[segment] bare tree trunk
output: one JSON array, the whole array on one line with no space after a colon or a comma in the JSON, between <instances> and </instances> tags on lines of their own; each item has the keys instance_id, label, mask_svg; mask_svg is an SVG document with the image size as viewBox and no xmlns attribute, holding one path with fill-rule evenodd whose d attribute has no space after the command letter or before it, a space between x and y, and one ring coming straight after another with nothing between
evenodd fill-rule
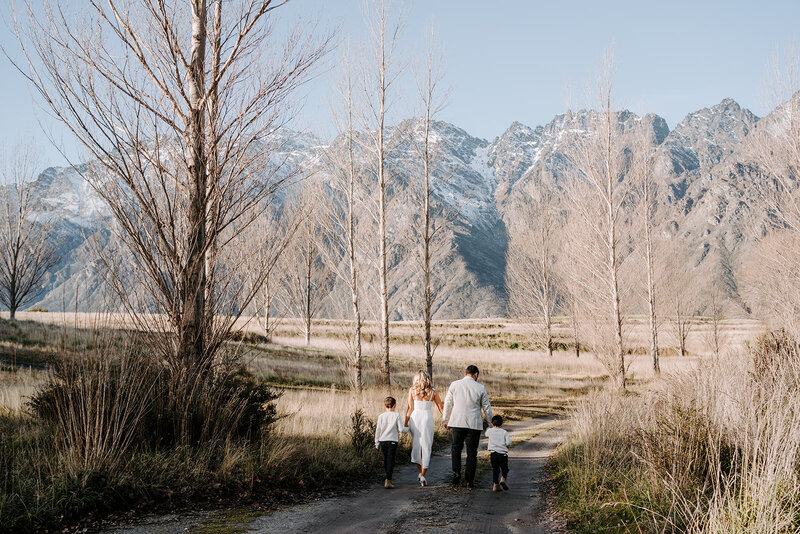
<instances>
[{"instance_id":1,"label":"bare tree trunk","mask_svg":"<svg viewBox=\"0 0 800 534\"><path fill-rule=\"evenodd\" d=\"M287 303L294 317L300 321L300 328L306 345L310 344L314 319L324 304L333 288L335 275L330 266L332 262L325 255L324 218L321 213L320 204L328 201L320 183L306 179L293 199L295 216L299 218L298 228L294 246L290 248L289 263L285 270L284 289L287 295ZM340 249L338 261L342 261Z\"/></svg>"},{"instance_id":2,"label":"bare tree trunk","mask_svg":"<svg viewBox=\"0 0 800 534\"><path fill-rule=\"evenodd\" d=\"M9 251L11 260L8 271L9 274L7 284L6 291L8 303L10 320L14 321L16 318L16 313L19 304L17 283L19 275L18 272L18 261L24 245L20 239L16 243L11 244L12 246Z\"/></svg>"},{"instance_id":3,"label":"bare tree trunk","mask_svg":"<svg viewBox=\"0 0 800 534\"><path fill-rule=\"evenodd\" d=\"M387 186L389 178L386 163L386 125L387 99L389 88L394 79L389 73L390 61L396 42L399 26L389 30L391 34L387 40L387 10L385 0L380 0L376 6L377 26L373 28L376 68L374 81L376 90L375 99L371 104L373 113L378 189L378 211L377 215L378 231L378 259L377 264L379 283L380 315L380 331L382 351L382 381L387 387L391 385L390 352L390 341L388 271L387 259L388 251L387 222Z\"/></svg>"},{"instance_id":4,"label":"bare tree trunk","mask_svg":"<svg viewBox=\"0 0 800 534\"><path fill-rule=\"evenodd\" d=\"M543 298L544 302L543 309L543 314L545 325L545 336L547 353L549 357L553 357L552 311L551 306L551 294L552 290L551 285L550 254L550 240L549 236L550 230L548 227L547 234L542 236L542 249L541 253L543 257L541 261L543 271L544 293Z\"/></svg>"},{"instance_id":5,"label":"bare tree trunk","mask_svg":"<svg viewBox=\"0 0 800 534\"><path fill-rule=\"evenodd\" d=\"M384 109L382 100L381 111L378 155L379 165L379 272L379 278L381 306L380 311L381 317L381 336L383 360L382 374L384 383L387 387L391 385L390 354L389 306L388 287L387 250L386 219L386 179L384 145Z\"/></svg>"},{"instance_id":6,"label":"bare tree trunk","mask_svg":"<svg viewBox=\"0 0 800 534\"><path fill-rule=\"evenodd\" d=\"M709 296L710 314L712 330L710 337L710 344L716 359L720 357L723 340L722 339L721 325L722 317L722 311L719 292L717 288L713 287Z\"/></svg>"},{"instance_id":7,"label":"bare tree trunk","mask_svg":"<svg viewBox=\"0 0 800 534\"><path fill-rule=\"evenodd\" d=\"M211 47L211 85L208 89L208 122L207 127L212 134L208 137L212 140L207 149L206 224L211 228L217 228L219 205L219 143L212 141L218 138L219 123L219 87L216 81L219 77L222 51L222 0L214 0L214 12L210 43ZM210 240L205 254L206 298L206 315L205 320L206 328L213 330L215 309L213 289L216 285L214 280L219 253L218 248L218 237L215 232Z\"/></svg>"},{"instance_id":8,"label":"bare tree trunk","mask_svg":"<svg viewBox=\"0 0 800 534\"><path fill-rule=\"evenodd\" d=\"M356 247L357 243L355 206L356 198L356 179L355 160L353 142L352 89L349 83L350 79L348 74L348 190L347 196L348 208L347 221L348 237L347 241L350 272L350 286L354 327L353 356L355 391L360 396L363 390L362 349L362 320L359 302L358 269L356 258Z\"/></svg>"},{"instance_id":9,"label":"bare tree trunk","mask_svg":"<svg viewBox=\"0 0 800 534\"><path fill-rule=\"evenodd\" d=\"M363 389L362 364L362 321L359 302L358 279L358 274L356 262L355 242L356 236L354 205L355 185L355 180L354 173L352 173L349 184L349 191L351 200L348 207L349 252L350 270L350 283L352 307L354 326L354 336L353 359L355 379L355 389L357 394L360 395ZM352 144L350 148L352 157Z\"/></svg>"},{"instance_id":10,"label":"bare tree trunk","mask_svg":"<svg viewBox=\"0 0 800 534\"><path fill-rule=\"evenodd\" d=\"M305 282L305 296L304 308L305 312L304 321L304 327L305 341L306 345L310 345L311 335L313 310L312 312L312 274L315 256L314 249L313 237L310 233L306 242Z\"/></svg>"},{"instance_id":11,"label":"bare tree trunk","mask_svg":"<svg viewBox=\"0 0 800 534\"><path fill-rule=\"evenodd\" d=\"M271 273L266 276L264 283L263 327L265 339L267 343L272 343L272 330L270 322L271 318L272 308L271 277Z\"/></svg>"},{"instance_id":12,"label":"bare tree trunk","mask_svg":"<svg viewBox=\"0 0 800 534\"><path fill-rule=\"evenodd\" d=\"M349 309L342 312L351 317L351 325L344 326L347 355L343 362L356 395L360 396L363 390L363 324L360 291L362 245L359 220L363 201L362 178L363 172L356 157L355 117L358 110L355 106L353 70L351 66L351 51L348 44L341 62L342 74L339 89L343 112L334 114L340 134L345 138L344 146L340 148L338 143L332 145L326 153L330 161L332 173L331 187L342 195L344 202L343 207L336 202L329 203L323 226L327 246L325 252L338 277L349 288L350 296ZM338 254L344 250L346 262ZM340 198L335 193L333 198Z\"/></svg>"},{"instance_id":13,"label":"bare tree trunk","mask_svg":"<svg viewBox=\"0 0 800 534\"><path fill-rule=\"evenodd\" d=\"M206 231L207 183L205 145L205 114L202 100L205 92L206 20L206 0L191 0L192 22L190 64L187 73L189 108L186 136L186 144L189 150L189 202L188 221L189 239L186 263L181 280L182 285L183 311L180 318L179 335L179 356L189 368L203 360L205 336L204 325L206 302Z\"/></svg>"},{"instance_id":14,"label":"bare tree trunk","mask_svg":"<svg viewBox=\"0 0 800 534\"><path fill-rule=\"evenodd\" d=\"M549 309L549 297L547 297L548 303L546 306L545 315L545 333L547 349L547 353L549 357L553 358L553 343L552 326L552 322L551 313Z\"/></svg>"},{"instance_id":15,"label":"bare tree trunk","mask_svg":"<svg viewBox=\"0 0 800 534\"><path fill-rule=\"evenodd\" d=\"M675 317L674 324L676 336L679 346L679 351L681 358L687 355L686 345L687 335L687 323L685 315L684 317L682 306L680 301L680 297L676 294L675 301Z\"/></svg>"},{"instance_id":16,"label":"bare tree trunk","mask_svg":"<svg viewBox=\"0 0 800 534\"><path fill-rule=\"evenodd\" d=\"M433 381L433 355L431 335L432 307L431 278L431 209L430 202L431 198L430 171L430 140L431 118L431 98L426 98L426 113L424 131L423 162L424 183L423 188L423 252L422 256L423 270L424 302L423 307L424 339L426 368L429 376ZM429 96L431 88L430 69L429 69Z\"/></svg>"},{"instance_id":17,"label":"bare tree trunk","mask_svg":"<svg viewBox=\"0 0 800 534\"><path fill-rule=\"evenodd\" d=\"M711 332L706 335L706 343L714 354L714 358L719 358L722 353L722 348L727 342L727 337L722 328L722 323L724 311L723 306L724 305L722 292L715 282L708 293L708 301L711 323Z\"/></svg>"},{"instance_id":18,"label":"bare tree trunk","mask_svg":"<svg viewBox=\"0 0 800 534\"><path fill-rule=\"evenodd\" d=\"M618 275L616 261L616 243L612 242L609 252L609 260L611 263L611 268L609 273L611 285L613 308L612 307L615 341L615 346L617 365L617 371L616 382L619 389L626 390L626 373L622 329L622 320L618 282ZM615 228L613 225L609 230L609 238L615 241Z\"/></svg>"},{"instance_id":19,"label":"bare tree trunk","mask_svg":"<svg viewBox=\"0 0 800 534\"><path fill-rule=\"evenodd\" d=\"M656 310L656 299L654 267L654 257L652 237L652 202L649 176L644 176L646 181L644 185L645 193L645 205L644 209L645 213L645 238L647 270L647 284L648 298L649 320L651 343L651 356L653 364L653 370L656 375L660 374L660 368L658 338L658 330Z\"/></svg>"},{"instance_id":20,"label":"bare tree trunk","mask_svg":"<svg viewBox=\"0 0 800 534\"><path fill-rule=\"evenodd\" d=\"M617 360L617 373L616 380L618 388L622 390L626 390L626 376L625 359L622 330L623 322L620 305L617 247L617 208L615 204L615 193L614 188L617 177L612 170L612 163L614 156L612 152L612 133L615 126L612 122L614 116L611 112L610 87L606 95L606 107L604 120L606 121L605 170L607 204L608 244L609 280L611 289L612 307L612 319L614 327L616 360Z\"/></svg>"},{"instance_id":21,"label":"bare tree trunk","mask_svg":"<svg viewBox=\"0 0 800 534\"><path fill-rule=\"evenodd\" d=\"M572 304L571 308L572 312L572 323L573 331L574 349L576 358L580 358L580 341L578 321L577 302L575 297L572 297Z\"/></svg>"}]
</instances>

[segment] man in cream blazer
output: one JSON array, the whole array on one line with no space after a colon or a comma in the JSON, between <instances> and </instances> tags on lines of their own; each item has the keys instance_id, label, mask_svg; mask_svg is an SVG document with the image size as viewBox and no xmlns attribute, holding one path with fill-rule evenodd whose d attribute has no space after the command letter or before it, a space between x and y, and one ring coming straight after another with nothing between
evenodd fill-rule
<instances>
[{"instance_id":1,"label":"man in cream blazer","mask_svg":"<svg viewBox=\"0 0 800 534\"><path fill-rule=\"evenodd\" d=\"M465 443L467 454L465 476L466 483L470 488L474 487L474 480L477 463L477 453L480 436L483 429L483 421L484 415L487 421L491 421L493 415L490 402L484 386L478 382L479 370L475 365L469 365L466 370L465 377L450 384L444 404L443 418L446 428L451 429L451 452L453 476L453 484L459 484L461 475L461 456Z\"/></svg>"}]
</instances>

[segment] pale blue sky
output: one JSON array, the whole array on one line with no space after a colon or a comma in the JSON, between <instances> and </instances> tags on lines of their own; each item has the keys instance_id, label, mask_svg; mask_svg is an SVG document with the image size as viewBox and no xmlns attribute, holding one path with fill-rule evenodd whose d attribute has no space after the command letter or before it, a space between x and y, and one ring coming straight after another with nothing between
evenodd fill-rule
<instances>
[{"instance_id":1,"label":"pale blue sky","mask_svg":"<svg viewBox=\"0 0 800 534\"><path fill-rule=\"evenodd\" d=\"M658 112L672 128L689 112L712 105L729 96L760 116L766 111L765 85L768 62L779 48L798 43L799 1L647 1L405 0L407 23L401 41L402 50L410 55L432 20L438 28L445 61L446 80L454 89L449 104L439 117L489 140L503 132L515 120L533 126L545 123L565 109L567 93L580 102L585 82L600 61L604 48L614 45L616 62L617 100L636 112ZM0 65L3 92L0 101L0 142L7 144L26 134L40 140L46 165L64 163L40 131L33 101L24 82L3 59ZM298 16L317 18L321 28L340 27L340 39L349 36L356 42L365 36L361 0L294 0L280 11L288 24ZM334 75L324 73L306 89L305 104L294 126L327 135L331 132L327 91ZM395 117L409 114L414 98L396 104ZM78 153L66 134L63 139L69 153ZM334 51L330 57L332 70L340 53ZM6 28L3 43L9 43Z\"/></svg>"}]
</instances>

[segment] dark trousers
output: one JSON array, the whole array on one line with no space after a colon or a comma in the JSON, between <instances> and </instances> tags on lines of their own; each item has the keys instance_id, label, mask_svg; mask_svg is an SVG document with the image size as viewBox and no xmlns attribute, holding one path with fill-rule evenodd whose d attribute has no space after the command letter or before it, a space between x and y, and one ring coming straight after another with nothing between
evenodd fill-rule
<instances>
[{"instance_id":1,"label":"dark trousers","mask_svg":"<svg viewBox=\"0 0 800 534\"><path fill-rule=\"evenodd\" d=\"M508 455L495 452L491 452L490 458L493 474L493 481L494 485L499 483L501 472L503 478L507 477L509 469L508 466Z\"/></svg>"},{"instance_id":2,"label":"dark trousers","mask_svg":"<svg viewBox=\"0 0 800 534\"><path fill-rule=\"evenodd\" d=\"M392 478L395 461L395 458L398 446L398 442L390 441L380 441L380 447L384 457L385 479L391 480Z\"/></svg>"},{"instance_id":3,"label":"dark trousers","mask_svg":"<svg viewBox=\"0 0 800 534\"><path fill-rule=\"evenodd\" d=\"M452 468L454 478L460 478L461 472L461 455L465 444L467 457L466 461L465 478L466 482L472 484L474 480L477 464L477 453L481 430L465 428L451 428L451 446Z\"/></svg>"}]
</instances>

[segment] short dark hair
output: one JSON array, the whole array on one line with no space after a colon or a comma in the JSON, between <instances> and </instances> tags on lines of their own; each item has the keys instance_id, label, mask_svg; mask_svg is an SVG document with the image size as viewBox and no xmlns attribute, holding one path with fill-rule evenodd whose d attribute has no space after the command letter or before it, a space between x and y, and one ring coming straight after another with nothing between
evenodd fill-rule
<instances>
[{"instance_id":1,"label":"short dark hair","mask_svg":"<svg viewBox=\"0 0 800 534\"><path fill-rule=\"evenodd\" d=\"M466 374L473 375L479 374L479 370L477 366L473 365L469 365L466 369Z\"/></svg>"},{"instance_id":2,"label":"short dark hair","mask_svg":"<svg viewBox=\"0 0 800 534\"><path fill-rule=\"evenodd\" d=\"M500 415L494 415L491 420L492 425L496 427L501 427L503 423L503 417Z\"/></svg>"},{"instance_id":3,"label":"short dark hair","mask_svg":"<svg viewBox=\"0 0 800 534\"><path fill-rule=\"evenodd\" d=\"M385 398L384 404L386 408L391 408L395 406L396 404L396 399L393 397L389 396Z\"/></svg>"}]
</instances>

